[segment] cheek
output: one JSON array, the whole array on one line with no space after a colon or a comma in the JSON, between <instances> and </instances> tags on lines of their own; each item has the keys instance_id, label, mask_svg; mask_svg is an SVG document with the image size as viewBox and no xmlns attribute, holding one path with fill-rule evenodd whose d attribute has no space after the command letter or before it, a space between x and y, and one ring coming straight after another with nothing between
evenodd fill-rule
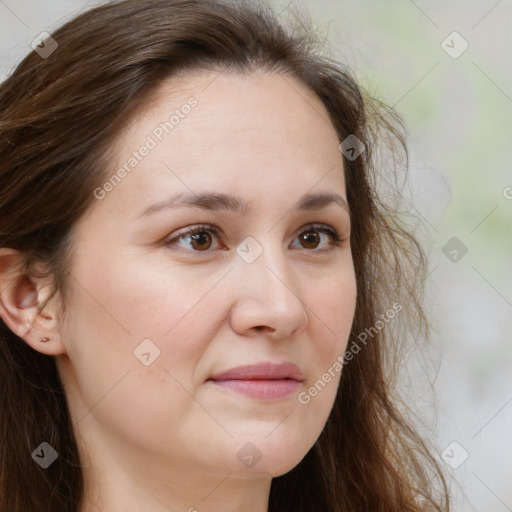
<instances>
[{"instance_id":1,"label":"cheek","mask_svg":"<svg viewBox=\"0 0 512 512\"><path fill-rule=\"evenodd\" d=\"M73 300L77 305L76 309L81 314L77 321L86 325L87 331L94 331L98 338L115 337L109 345L112 349L118 344L124 353L127 346L133 350L141 341L147 338L153 340L162 350L171 340L173 345L181 345L186 349L192 345L187 339L194 338L194 331L202 329L213 309L204 307L208 293L213 284L211 276L202 276L177 266L173 267L158 265L149 266L142 263L143 258L139 257L135 263L129 258L119 258L115 265L110 262L95 261L86 268L78 266L77 275L82 275L81 282L87 282L86 287L76 285L77 293Z\"/></svg>"},{"instance_id":2,"label":"cheek","mask_svg":"<svg viewBox=\"0 0 512 512\"><path fill-rule=\"evenodd\" d=\"M166 369L187 387L190 383L193 369L203 350L209 334L204 331L211 326L207 314L213 310L200 300L207 292L207 284L190 286L186 279L177 272L164 274L137 267L129 269L127 265L113 265L108 262L92 261L86 265L82 260L73 270L74 279L69 287L66 320L62 333L74 373L73 377L80 392L85 410L90 408L128 372L126 377L113 392L109 393L114 396L128 386L128 382L137 381L143 385L135 387L120 400L120 404L132 402L137 406L137 410L151 410L150 406L140 408L143 397L142 389L154 389L156 398L162 390L164 400L170 394L179 397L181 388L164 369ZM148 366L143 364L143 359L152 361ZM114 409L120 409L114 402Z\"/></svg>"},{"instance_id":3,"label":"cheek","mask_svg":"<svg viewBox=\"0 0 512 512\"><path fill-rule=\"evenodd\" d=\"M140 338L153 336L163 340L174 337L174 333L180 333L186 327L192 336L194 328L199 329L212 317L213 310L209 293L215 286L219 276L213 276L201 269L187 268L181 266L157 265L146 267L138 263L126 263L131 269L130 279L126 279L126 274L120 270L112 279L112 285L108 287L105 299L123 322L134 335Z\"/></svg>"},{"instance_id":4,"label":"cheek","mask_svg":"<svg viewBox=\"0 0 512 512\"><path fill-rule=\"evenodd\" d=\"M325 363L329 359L334 357L343 352L347 344L352 326L355 311L357 290L354 272L348 271L343 274L336 280L332 279L323 286L318 285L313 293L307 296L308 315L314 323L317 334L312 335L315 339L315 346Z\"/></svg>"},{"instance_id":5,"label":"cheek","mask_svg":"<svg viewBox=\"0 0 512 512\"><path fill-rule=\"evenodd\" d=\"M185 419L189 417L198 417L197 424L207 424L210 419L191 398L194 370L211 336L211 322L207 317L213 306L200 300L205 291L197 288L177 296L169 291L170 287L164 281L139 278L129 283L110 273L107 286L93 286L106 280L90 281L88 291L76 285L69 295L70 306L64 336L68 341L68 351L72 367L66 369L68 389L72 390L72 400L76 418L84 430L98 422L112 437L136 446L153 446L154 442L146 436L150 430L157 439L160 448L169 454L176 453L175 443L164 432L180 432L186 426L192 429ZM149 353L150 364L146 366L142 361L144 353ZM145 343L144 350L137 350L143 340L152 340Z\"/></svg>"},{"instance_id":6,"label":"cheek","mask_svg":"<svg viewBox=\"0 0 512 512\"><path fill-rule=\"evenodd\" d=\"M303 394L297 398L300 403L315 411L310 413L312 417L318 414L318 418L326 420L335 398L343 367L343 359L348 343L354 317L357 291L355 277L353 273L348 272L336 281L331 281L326 287L318 287L316 294L311 296L311 309L308 313L312 325L310 331L311 344L309 358L311 372L308 377Z\"/></svg>"}]
</instances>

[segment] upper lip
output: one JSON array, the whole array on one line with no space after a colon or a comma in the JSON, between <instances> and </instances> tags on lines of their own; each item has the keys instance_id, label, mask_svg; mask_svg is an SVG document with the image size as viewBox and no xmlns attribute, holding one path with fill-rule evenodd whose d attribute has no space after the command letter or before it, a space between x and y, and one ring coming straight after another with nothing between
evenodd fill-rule
<instances>
[{"instance_id":1,"label":"upper lip","mask_svg":"<svg viewBox=\"0 0 512 512\"><path fill-rule=\"evenodd\" d=\"M274 380L291 379L301 381L305 378L300 370L295 364L288 362L277 364L269 362L263 362L251 365L246 365L235 367L223 372L211 376L209 380Z\"/></svg>"}]
</instances>

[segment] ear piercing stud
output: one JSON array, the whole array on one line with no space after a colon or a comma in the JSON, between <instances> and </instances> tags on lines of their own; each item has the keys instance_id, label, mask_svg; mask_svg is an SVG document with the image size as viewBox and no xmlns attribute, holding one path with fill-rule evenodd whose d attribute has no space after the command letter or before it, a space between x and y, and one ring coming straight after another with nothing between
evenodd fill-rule
<instances>
[{"instance_id":1,"label":"ear piercing stud","mask_svg":"<svg viewBox=\"0 0 512 512\"><path fill-rule=\"evenodd\" d=\"M40 342L43 342L44 343L49 341L50 339L50 338L43 336L45 337L41 337Z\"/></svg>"}]
</instances>

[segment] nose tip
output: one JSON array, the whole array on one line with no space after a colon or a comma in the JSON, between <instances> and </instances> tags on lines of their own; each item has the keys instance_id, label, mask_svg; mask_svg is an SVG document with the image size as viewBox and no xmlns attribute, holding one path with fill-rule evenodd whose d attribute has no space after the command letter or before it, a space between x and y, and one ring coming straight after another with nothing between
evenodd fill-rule
<instances>
[{"instance_id":1,"label":"nose tip","mask_svg":"<svg viewBox=\"0 0 512 512\"><path fill-rule=\"evenodd\" d=\"M271 334L274 338L280 337L279 331L275 328L268 325L257 325L251 328L257 332L258 332ZM309 324L309 318L305 309L304 308L304 313L305 319L303 323L295 328L290 334L299 334L306 330Z\"/></svg>"},{"instance_id":2,"label":"nose tip","mask_svg":"<svg viewBox=\"0 0 512 512\"><path fill-rule=\"evenodd\" d=\"M296 286L288 276L286 281L277 274L263 259L250 265L250 272L247 272L247 268L243 269L243 274L238 281L236 301L232 310L231 321L233 329L242 334L256 333L260 334L264 333L275 339L280 339L292 335L298 335L307 329L309 322L307 308L295 290Z\"/></svg>"}]
</instances>

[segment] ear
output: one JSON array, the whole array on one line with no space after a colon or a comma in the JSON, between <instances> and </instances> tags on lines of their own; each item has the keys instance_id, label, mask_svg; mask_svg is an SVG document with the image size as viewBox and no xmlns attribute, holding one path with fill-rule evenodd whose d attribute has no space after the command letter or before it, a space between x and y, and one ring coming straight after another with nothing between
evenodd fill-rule
<instances>
[{"instance_id":1,"label":"ear","mask_svg":"<svg viewBox=\"0 0 512 512\"><path fill-rule=\"evenodd\" d=\"M0 248L0 316L9 329L34 349L43 354L56 356L65 353L65 347L61 341L59 329L58 302L58 297L52 298L42 312L40 308L49 295L50 287L40 278L36 278L24 273L22 267L24 260L23 254L13 249L7 248ZM42 342L41 338L49 338L47 342Z\"/></svg>"}]
</instances>

